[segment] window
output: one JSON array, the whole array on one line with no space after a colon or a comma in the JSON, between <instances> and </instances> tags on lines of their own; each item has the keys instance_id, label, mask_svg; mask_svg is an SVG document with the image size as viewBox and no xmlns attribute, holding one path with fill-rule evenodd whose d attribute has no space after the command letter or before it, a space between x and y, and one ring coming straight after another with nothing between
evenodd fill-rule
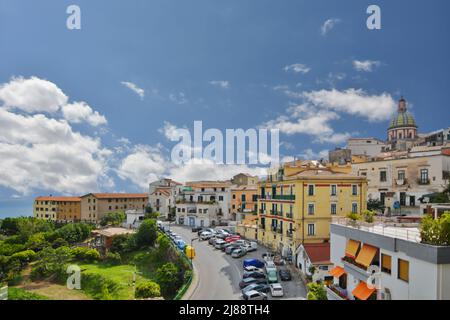
<instances>
[{"instance_id":1,"label":"window","mask_svg":"<svg viewBox=\"0 0 450 320\"><path fill-rule=\"evenodd\" d=\"M219 201L223 201L224 197L223 199L223 196L219 196Z\"/></svg>"},{"instance_id":2,"label":"window","mask_svg":"<svg viewBox=\"0 0 450 320\"><path fill-rule=\"evenodd\" d=\"M401 181L405 180L405 171L403 170L399 170L398 173L398 180Z\"/></svg>"},{"instance_id":3,"label":"window","mask_svg":"<svg viewBox=\"0 0 450 320\"><path fill-rule=\"evenodd\" d=\"M352 213L358 213L358 204L356 203L352 203Z\"/></svg>"},{"instance_id":4,"label":"window","mask_svg":"<svg viewBox=\"0 0 450 320\"><path fill-rule=\"evenodd\" d=\"M234 199L236 199L236 194L233 194L232 197Z\"/></svg>"},{"instance_id":5,"label":"window","mask_svg":"<svg viewBox=\"0 0 450 320\"><path fill-rule=\"evenodd\" d=\"M315 224L308 224L308 225L307 229L308 227L307 233L308 231L308 236L314 236L315 234Z\"/></svg>"},{"instance_id":6,"label":"window","mask_svg":"<svg viewBox=\"0 0 450 320\"><path fill-rule=\"evenodd\" d=\"M332 203L331 206L331 211L330 209L331 215L336 215L337 213L337 205L336 203Z\"/></svg>"},{"instance_id":7,"label":"window","mask_svg":"<svg viewBox=\"0 0 450 320\"><path fill-rule=\"evenodd\" d=\"M245 202L246 200L246 196L247 195L243 194L241 196L241 201Z\"/></svg>"},{"instance_id":8,"label":"window","mask_svg":"<svg viewBox=\"0 0 450 320\"><path fill-rule=\"evenodd\" d=\"M387 180L387 172L385 171L380 171L380 182L386 182Z\"/></svg>"},{"instance_id":9,"label":"window","mask_svg":"<svg viewBox=\"0 0 450 320\"><path fill-rule=\"evenodd\" d=\"M398 279L402 280L406 282L409 282L409 262L405 260L399 259L398 260Z\"/></svg>"},{"instance_id":10,"label":"window","mask_svg":"<svg viewBox=\"0 0 450 320\"><path fill-rule=\"evenodd\" d=\"M358 186L356 185L352 185L352 194L353 196L357 196L358 194Z\"/></svg>"},{"instance_id":11,"label":"window","mask_svg":"<svg viewBox=\"0 0 450 320\"><path fill-rule=\"evenodd\" d=\"M385 254L381 254L381 266L382 272L384 272L390 274L391 274L391 256Z\"/></svg>"},{"instance_id":12,"label":"window","mask_svg":"<svg viewBox=\"0 0 450 320\"><path fill-rule=\"evenodd\" d=\"M421 169L420 172L420 182L424 184L429 182L428 174L428 169Z\"/></svg>"},{"instance_id":13,"label":"window","mask_svg":"<svg viewBox=\"0 0 450 320\"><path fill-rule=\"evenodd\" d=\"M315 192L314 188L315 189L314 185L308 185L308 195L310 196L314 196L314 190Z\"/></svg>"},{"instance_id":14,"label":"window","mask_svg":"<svg viewBox=\"0 0 450 320\"><path fill-rule=\"evenodd\" d=\"M308 214L310 215L314 215L315 211L315 205L313 204L308 204Z\"/></svg>"},{"instance_id":15,"label":"window","mask_svg":"<svg viewBox=\"0 0 450 320\"><path fill-rule=\"evenodd\" d=\"M337 185L331 185L331 196L336 196L337 194Z\"/></svg>"}]
</instances>

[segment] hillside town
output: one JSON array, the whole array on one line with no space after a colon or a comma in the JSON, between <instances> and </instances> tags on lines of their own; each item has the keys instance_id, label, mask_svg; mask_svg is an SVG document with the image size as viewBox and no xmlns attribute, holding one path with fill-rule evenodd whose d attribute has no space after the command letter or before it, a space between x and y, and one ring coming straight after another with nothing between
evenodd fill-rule
<instances>
[{"instance_id":1,"label":"hillside town","mask_svg":"<svg viewBox=\"0 0 450 320\"><path fill-rule=\"evenodd\" d=\"M290 299L313 299L319 296L329 300L450 300L450 243L435 232L447 232L450 212L449 186L450 178L450 127L429 133L419 132L420 125L409 111L406 99L400 98L395 116L387 125L386 137L356 137L348 139L346 146L329 151L328 159L296 159L268 169L265 176L254 176L243 172L225 181L176 181L169 177L149 182L148 190L142 193L88 193L69 197L52 195L36 197L33 207L33 217L65 224L81 222L94 224L97 244L105 253L109 250L113 237L136 232L148 215L156 213L159 227L194 263L194 274L191 281L201 283L186 289L186 299L233 299L237 298L262 299L283 296ZM210 287L202 281L205 276L215 280L213 273L219 274L232 259L239 268L244 264L244 274L238 290L226 286ZM119 212L125 214L119 225L101 224L103 217ZM275 280L270 279L270 269L267 265L268 257L273 257ZM224 259L212 247L225 252ZM230 247L231 260L225 255ZM258 280L261 275L269 286ZM439 223L447 225L441 228L436 227ZM245 291L246 284L253 289ZM238 273L231 278L241 278ZM262 265L258 264L263 254Z\"/></svg>"}]
</instances>

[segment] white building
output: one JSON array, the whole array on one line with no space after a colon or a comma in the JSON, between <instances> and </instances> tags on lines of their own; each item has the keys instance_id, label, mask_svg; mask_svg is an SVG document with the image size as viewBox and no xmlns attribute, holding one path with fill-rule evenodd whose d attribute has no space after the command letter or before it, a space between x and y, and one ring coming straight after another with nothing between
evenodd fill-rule
<instances>
[{"instance_id":1,"label":"white building","mask_svg":"<svg viewBox=\"0 0 450 320\"><path fill-rule=\"evenodd\" d=\"M449 182L450 174L450 145L445 146L429 147L423 146L413 147L410 151L386 153L376 158L372 158L367 161L352 164L352 170L355 175L368 177L368 199L379 199L387 208L385 212L392 212L397 211L401 213L419 214L420 210L419 203L423 196L433 193L441 192L445 189Z\"/></svg>"},{"instance_id":2,"label":"white building","mask_svg":"<svg viewBox=\"0 0 450 320\"><path fill-rule=\"evenodd\" d=\"M198 182L187 182L177 199L176 206L176 219L177 223L192 226L212 226L229 222L231 214L231 183L228 181L202 181Z\"/></svg>"},{"instance_id":3,"label":"white building","mask_svg":"<svg viewBox=\"0 0 450 320\"><path fill-rule=\"evenodd\" d=\"M174 208L175 206L176 199L180 193L182 186L182 184L170 179L165 178L160 180L150 183L149 188L149 206L155 211L159 212L162 219L167 219L169 215L171 208Z\"/></svg>"},{"instance_id":4,"label":"white building","mask_svg":"<svg viewBox=\"0 0 450 320\"><path fill-rule=\"evenodd\" d=\"M125 224L124 227L130 229L135 229L139 227L145 216L145 212L142 210L129 210L125 212L126 214L127 219Z\"/></svg>"},{"instance_id":5,"label":"white building","mask_svg":"<svg viewBox=\"0 0 450 320\"><path fill-rule=\"evenodd\" d=\"M335 267L329 273L334 276L333 284L327 286L328 295L329 299L340 300L344 297L351 300L355 299L364 300L372 299L381 300L450 300L450 247L439 247L421 243L420 232L416 223L395 221L381 221L371 224L360 222L356 223L344 218L335 218L331 225L331 260Z\"/></svg>"},{"instance_id":6,"label":"white building","mask_svg":"<svg viewBox=\"0 0 450 320\"><path fill-rule=\"evenodd\" d=\"M349 138L347 144L347 149L351 150L351 155L363 155L371 157L375 156L379 154L384 151L387 146L386 143L375 138Z\"/></svg>"},{"instance_id":7,"label":"white building","mask_svg":"<svg viewBox=\"0 0 450 320\"><path fill-rule=\"evenodd\" d=\"M296 263L297 268L301 270L304 275L311 277L314 282L326 280L329 276L329 271L332 265L330 258L330 243L313 243L309 244L302 244L297 248L296 253Z\"/></svg>"}]
</instances>

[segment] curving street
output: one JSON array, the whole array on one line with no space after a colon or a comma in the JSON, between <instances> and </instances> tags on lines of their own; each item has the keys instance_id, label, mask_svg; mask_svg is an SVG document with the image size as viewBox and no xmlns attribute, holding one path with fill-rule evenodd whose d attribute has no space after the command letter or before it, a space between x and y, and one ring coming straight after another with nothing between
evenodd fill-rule
<instances>
[{"instance_id":1,"label":"curving street","mask_svg":"<svg viewBox=\"0 0 450 320\"><path fill-rule=\"evenodd\" d=\"M186 297L188 300L236 300L240 299L241 293L238 284L242 277L243 272L242 265L243 260L249 258L261 258L261 254L267 250L261 247L256 252L252 252L239 259L235 259L212 247L205 241L199 241L195 240L193 244L196 251L196 256L193 262L197 273L197 283L193 283L192 294ZM294 272L292 281L282 283L285 293L284 299L300 299L306 297L306 290L303 284ZM188 245L192 239L197 237L197 233L191 232L191 229L183 226L172 225L170 228L184 239ZM271 298L269 293L269 300Z\"/></svg>"}]
</instances>

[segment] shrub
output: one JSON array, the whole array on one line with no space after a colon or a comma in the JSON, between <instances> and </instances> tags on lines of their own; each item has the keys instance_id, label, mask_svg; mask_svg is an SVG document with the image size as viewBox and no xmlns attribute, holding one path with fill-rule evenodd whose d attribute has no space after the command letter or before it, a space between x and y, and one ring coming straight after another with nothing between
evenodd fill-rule
<instances>
[{"instance_id":1,"label":"shrub","mask_svg":"<svg viewBox=\"0 0 450 320\"><path fill-rule=\"evenodd\" d=\"M307 300L328 300L326 290L324 286L321 282L312 282L307 284L308 289Z\"/></svg>"},{"instance_id":2,"label":"shrub","mask_svg":"<svg viewBox=\"0 0 450 320\"><path fill-rule=\"evenodd\" d=\"M365 221L365 222L369 223L373 223L374 221L375 213L374 211L366 210L362 212L362 214Z\"/></svg>"},{"instance_id":3,"label":"shrub","mask_svg":"<svg viewBox=\"0 0 450 320\"><path fill-rule=\"evenodd\" d=\"M62 247L55 249L48 247L38 253L36 265L34 265L30 275L32 280L46 278L53 278L55 281L60 282L64 281L67 276L66 273L66 265L72 257L70 248L66 247Z\"/></svg>"},{"instance_id":4,"label":"shrub","mask_svg":"<svg viewBox=\"0 0 450 320\"><path fill-rule=\"evenodd\" d=\"M158 231L157 225L155 220L151 219L148 219L143 221L135 235L137 245L141 247L146 246L153 246L155 243L157 236L157 229Z\"/></svg>"},{"instance_id":5,"label":"shrub","mask_svg":"<svg viewBox=\"0 0 450 320\"><path fill-rule=\"evenodd\" d=\"M159 284L156 283L151 281L140 282L136 287L136 292L135 294L136 298L150 298L159 297L161 296L161 292Z\"/></svg>"},{"instance_id":6,"label":"shrub","mask_svg":"<svg viewBox=\"0 0 450 320\"><path fill-rule=\"evenodd\" d=\"M107 263L114 264L120 264L121 262L121 255L117 252L108 252L105 259Z\"/></svg>"},{"instance_id":7,"label":"shrub","mask_svg":"<svg viewBox=\"0 0 450 320\"><path fill-rule=\"evenodd\" d=\"M421 222L421 238L423 243L439 246L450 246L450 212L446 212L439 218L435 220L433 216L428 215L423 218Z\"/></svg>"},{"instance_id":8,"label":"shrub","mask_svg":"<svg viewBox=\"0 0 450 320\"><path fill-rule=\"evenodd\" d=\"M354 222L359 221L357 220L361 220L361 216L357 213L350 212L352 213L347 214L347 218L353 221Z\"/></svg>"},{"instance_id":9,"label":"shrub","mask_svg":"<svg viewBox=\"0 0 450 320\"><path fill-rule=\"evenodd\" d=\"M19 252L18 252L12 255L11 258L11 259L15 259L17 260L23 265L30 262L35 260L36 256L36 255L35 251L31 250L27 250Z\"/></svg>"},{"instance_id":10,"label":"shrub","mask_svg":"<svg viewBox=\"0 0 450 320\"><path fill-rule=\"evenodd\" d=\"M76 259L88 262L98 261L100 259L100 255L98 251L96 249L92 249L85 247L76 247L71 250L71 253L75 259Z\"/></svg>"},{"instance_id":11,"label":"shrub","mask_svg":"<svg viewBox=\"0 0 450 320\"><path fill-rule=\"evenodd\" d=\"M100 300L112 300L120 287L118 283L99 274L89 273L82 273L81 278L81 286L83 290L95 299Z\"/></svg>"},{"instance_id":12,"label":"shrub","mask_svg":"<svg viewBox=\"0 0 450 320\"><path fill-rule=\"evenodd\" d=\"M50 245L46 240L44 234L45 233L37 233L30 236L29 237L25 245L27 248L36 251L40 251L44 249L46 247Z\"/></svg>"},{"instance_id":13,"label":"shrub","mask_svg":"<svg viewBox=\"0 0 450 320\"><path fill-rule=\"evenodd\" d=\"M54 249L64 246L69 246L69 244L65 239L61 238L59 238L55 239L52 243L52 248L56 248Z\"/></svg>"},{"instance_id":14,"label":"shrub","mask_svg":"<svg viewBox=\"0 0 450 320\"><path fill-rule=\"evenodd\" d=\"M166 263L156 270L156 277L157 281L160 286L162 295L166 298L170 298L177 293L176 292L181 285L182 281L178 267L172 263Z\"/></svg>"},{"instance_id":15,"label":"shrub","mask_svg":"<svg viewBox=\"0 0 450 320\"><path fill-rule=\"evenodd\" d=\"M67 242L72 243L82 242L88 238L91 232L92 228L92 226L84 223L72 223L74 224L69 224L65 225L59 229L58 228L57 233L58 237L65 239Z\"/></svg>"},{"instance_id":16,"label":"shrub","mask_svg":"<svg viewBox=\"0 0 450 320\"><path fill-rule=\"evenodd\" d=\"M21 289L22 288L9 287L8 290L8 300L48 300L48 298L42 295L41 295Z\"/></svg>"},{"instance_id":17,"label":"shrub","mask_svg":"<svg viewBox=\"0 0 450 320\"><path fill-rule=\"evenodd\" d=\"M122 234L124 235L119 235L114 237L111 244L110 251L113 252L122 253L129 252L135 249L136 246L135 241L133 235L127 234Z\"/></svg>"},{"instance_id":18,"label":"shrub","mask_svg":"<svg viewBox=\"0 0 450 320\"><path fill-rule=\"evenodd\" d=\"M112 213L107 213L101 218L100 225L104 226L109 225L117 226L121 224L126 218L126 214L123 212L110 212Z\"/></svg>"}]
</instances>

